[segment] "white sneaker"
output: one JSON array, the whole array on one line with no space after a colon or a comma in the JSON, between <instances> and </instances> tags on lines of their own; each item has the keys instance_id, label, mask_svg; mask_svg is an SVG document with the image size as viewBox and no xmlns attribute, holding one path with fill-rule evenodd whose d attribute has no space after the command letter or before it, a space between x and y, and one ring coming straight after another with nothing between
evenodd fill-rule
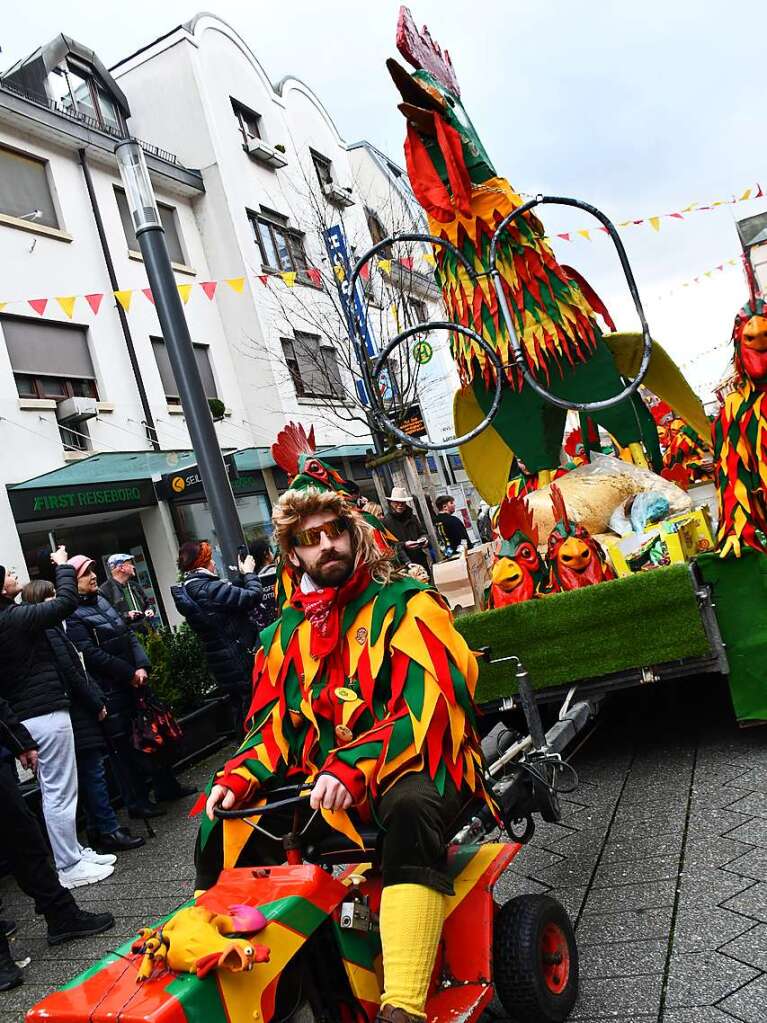
<instances>
[{"instance_id":1,"label":"white sneaker","mask_svg":"<svg viewBox=\"0 0 767 1023\"><path fill-rule=\"evenodd\" d=\"M70 889L96 883L109 877L114 871L114 866L89 862L84 858L71 867L58 872L59 881L63 887Z\"/></svg>"},{"instance_id":2,"label":"white sneaker","mask_svg":"<svg viewBox=\"0 0 767 1023\"><path fill-rule=\"evenodd\" d=\"M118 858L112 854L100 854L90 847L81 847L81 857L88 863L103 865L114 865Z\"/></svg>"}]
</instances>

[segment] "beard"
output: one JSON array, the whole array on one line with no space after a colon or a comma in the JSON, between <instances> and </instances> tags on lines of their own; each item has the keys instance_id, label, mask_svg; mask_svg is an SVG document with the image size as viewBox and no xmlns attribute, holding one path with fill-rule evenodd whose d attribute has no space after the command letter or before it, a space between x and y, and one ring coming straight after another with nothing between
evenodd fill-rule
<instances>
[{"instance_id":1,"label":"beard","mask_svg":"<svg viewBox=\"0 0 767 1023\"><path fill-rule=\"evenodd\" d=\"M304 569L316 585L322 588L329 587L335 588L344 584L351 577L354 567L354 555L338 552L329 552L322 556L310 567Z\"/></svg>"}]
</instances>

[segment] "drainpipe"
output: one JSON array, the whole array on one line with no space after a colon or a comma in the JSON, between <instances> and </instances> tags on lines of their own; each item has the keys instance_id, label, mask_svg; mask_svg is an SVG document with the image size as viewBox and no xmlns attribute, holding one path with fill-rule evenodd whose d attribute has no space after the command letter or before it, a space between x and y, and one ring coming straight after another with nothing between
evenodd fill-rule
<instances>
[{"instance_id":1,"label":"drainpipe","mask_svg":"<svg viewBox=\"0 0 767 1023\"><path fill-rule=\"evenodd\" d=\"M134 346L125 310L117 302L117 311L139 395L144 417L144 422L152 448L157 452L161 449ZM83 147L78 153L104 258L113 292L120 290L93 184L92 178L86 157L86 151Z\"/></svg>"}]
</instances>

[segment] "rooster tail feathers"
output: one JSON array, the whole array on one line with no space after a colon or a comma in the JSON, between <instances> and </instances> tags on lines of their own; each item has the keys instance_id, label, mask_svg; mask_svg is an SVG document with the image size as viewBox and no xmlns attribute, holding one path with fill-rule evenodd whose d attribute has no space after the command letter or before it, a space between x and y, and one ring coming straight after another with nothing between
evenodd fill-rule
<instances>
[{"instance_id":1,"label":"rooster tail feathers","mask_svg":"<svg viewBox=\"0 0 767 1023\"><path fill-rule=\"evenodd\" d=\"M307 434L303 424L295 424L291 420L285 428L278 433L277 440L272 446L271 450L274 460L291 478L299 472L299 459L301 455L314 453L316 449L314 426L312 426Z\"/></svg>"}]
</instances>

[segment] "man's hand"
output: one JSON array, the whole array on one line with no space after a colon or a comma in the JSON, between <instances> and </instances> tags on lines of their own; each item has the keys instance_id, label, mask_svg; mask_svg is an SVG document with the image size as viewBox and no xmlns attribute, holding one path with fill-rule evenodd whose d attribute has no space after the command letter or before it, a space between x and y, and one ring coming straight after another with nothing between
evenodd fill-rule
<instances>
[{"instance_id":1,"label":"man's hand","mask_svg":"<svg viewBox=\"0 0 767 1023\"><path fill-rule=\"evenodd\" d=\"M55 565L60 566L64 565L68 559L68 554L65 546L60 545L55 552L51 554L51 560Z\"/></svg>"},{"instance_id":2,"label":"man's hand","mask_svg":"<svg viewBox=\"0 0 767 1023\"><path fill-rule=\"evenodd\" d=\"M314 785L310 798L310 805L315 811L321 808L332 811L345 810L352 804L352 795L343 784L330 774L321 774Z\"/></svg>"},{"instance_id":3,"label":"man's hand","mask_svg":"<svg viewBox=\"0 0 767 1023\"><path fill-rule=\"evenodd\" d=\"M149 619L153 618L155 613L153 609L151 608L147 608L144 612L144 616L148 619Z\"/></svg>"},{"instance_id":4,"label":"man's hand","mask_svg":"<svg viewBox=\"0 0 767 1023\"><path fill-rule=\"evenodd\" d=\"M38 754L37 750L28 750L21 753L18 758L20 763L23 768L31 771L36 775L38 760Z\"/></svg>"},{"instance_id":5,"label":"man's hand","mask_svg":"<svg viewBox=\"0 0 767 1023\"><path fill-rule=\"evenodd\" d=\"M135 610L130 610L127 612L127 616L130 621L134 621L135 620L143 617L142 612Z\"/></svg>"},{"instance_id":6,"label":"man's hand","mask_svg":"<svg viewBox=\"0 0 767 1023\"><path fill-rule=\"evenodd\" d=\"M131 684L133 687L140 687L146 684L148 675L146 669L140 668L135 671Z\"/></svg>"},{"instance_id":7,"label":"man's hand","mask_svg":"<svg viewBox=\"0 0 767 1023\"><path fill-rule=\"evenodd\" d=\"M230 789L220 785L214 785L206 803L205 811L208 818L212 821L215 819L213 812L215 808L219 807L225 810L233 809L236 799L235 793Z\"/></svg>"},{"instance_id":8,"label":"man's hand","mask_svg":"<svg viewBox=\"0 0 767 1023\"><path fill-rule=\"evenodd\" d=\"M248 555L244 558L238 558L239 569L242 574L252 574L255 570L255 560L252 555Z\"/></svg>"}]
</instances>

